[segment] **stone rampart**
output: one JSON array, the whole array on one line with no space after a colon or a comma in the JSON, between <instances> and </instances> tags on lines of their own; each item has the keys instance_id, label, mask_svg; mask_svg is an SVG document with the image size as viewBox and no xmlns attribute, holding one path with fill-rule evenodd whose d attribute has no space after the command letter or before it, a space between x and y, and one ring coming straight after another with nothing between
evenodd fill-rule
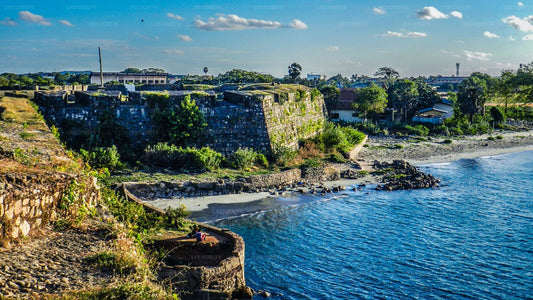
<instances>
[{"instance_id":1,"label":"stone rampart","mask_svg":"<svg viewBox=\"0 0 533 300\"><path fill-rule=\"evenodd\" d=\"M48 172L50 173L26 173L22 174L16 173L0 174L0 245L6 246L23 238L37 233L51 222L62 218L69 219L77 213L77 209L82 205L89 207L93 206L98 202L100 195L96 183L96 179L62 173Z\"/></svg>"},{"instance_id":2,"label":"stone rampart","mask_svg":"<svg viewBox=\"0 0 533 300\"><path fill-rule=\"evenodd\" d=\"M325 118L325 105L321 94L306 87L297 85L258 85L245 90L225 91L223 95L213 90L191 91L180 90L158 91L169 95L169 100L176 105L187 95L192 95L198 106L205 116L207 125L204 138L197 146L208 146L225 155L229 155L240 148L249 148L267 155L271 154L278 148L296 149L299 141L313 136L321 131ZM152 111L146 101L146 91L129 92L126 97L121 91L84 92L80 91L60 91L56 92L36 92L35 101L40 107L45 118L61 130L63 135L68 137L71 141L83 139L101 122L102 117L110 117L127 132L130 142L142 148L154 139L156 131L152 122Z\"/></svg>"}]
</instances>

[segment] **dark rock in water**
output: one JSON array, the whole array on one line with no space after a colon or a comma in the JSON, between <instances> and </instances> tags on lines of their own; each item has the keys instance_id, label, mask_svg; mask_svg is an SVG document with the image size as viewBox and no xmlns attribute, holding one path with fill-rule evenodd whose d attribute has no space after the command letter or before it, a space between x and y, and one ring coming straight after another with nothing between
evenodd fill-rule
<instances>
[{"instance_id":1,"label":"dark rock in water","mask_svg":"<svg viewBox=\"0 0 533 300\"><path fill-rule=\"evenodd\" d=\"M243 298L248 299L252 299L255 293L255 291L251 288L247 286L245 286L234 292L233 296L232 294L232 299L239 299Z\"/></svg>"},{"instance_id":2,"label":"dark rock in water","mask_svg":"<svg viewBox=\"0 0 533 300\"><path fill-rule=\"evenodd\" d=\"M438 187L440 180L429 174L426 174L420 171L415 167L411 165L407 162L402 160L395 160L391 163L375 161L374 164L375 168L379 170L385 170L386 172L382 179L383 184L376 187L376 190L384 190L388 191L397 190L403 190Z\"/></svg>"}]
</instances>

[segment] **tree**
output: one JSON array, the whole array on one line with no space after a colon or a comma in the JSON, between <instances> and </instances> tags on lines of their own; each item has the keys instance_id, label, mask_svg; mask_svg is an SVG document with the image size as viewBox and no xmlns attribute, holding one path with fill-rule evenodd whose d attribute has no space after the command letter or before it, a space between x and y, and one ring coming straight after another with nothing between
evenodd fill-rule
<instances>
[{"instance_id":1,"label":"tree","mask_svg":"<svg viewBox=\"0 0 533 300\"><path fill-rule=\"evenodd\" d=\"M417 110L418 110L430 107L439 102L441 98L438 94L437 91L427 84L425 81L421 80L417 80L416 82L417 84L417 88L419 96L418 97L418 103L415 105Z\"/></svg>"},{"instance_id":2,"label":"tree","mask_svg":"<svg viewBox=\"0 0 533 300\"><path fill-rule=\"evenodd\" d=\"M490 110L490 114L493 120L493 126L496 125L500 125L504 123L506 119L506 117L505 116L497 106L493 106Z\"/></svg>"},{"instance_id":3,"label":"tree","mask_svg":"<svg viewBox=\"0 0 533 300\"><path fill-rule=\"evenodd\" d=\"M456 103L458 107L460 112L466 115L470 115L470 122L472 122L474 115L481 113L483 109L485 103L487 99L487 86L485 80L478 78L480 77L471 76L461 82L458 87L457 101Z\"/></svg>"},{"instance_id":4,"label":"tree","mask_svg":"<svg viewBox=\"0 0 533 300\"><path fill-rule=\"evenodd\" d=\"M160 68L155 68L152 67L148 68L140 70L140 73L165 73L165 70ZM131 69L135 69L137 68L133 68ZM134 71L133 73L135 73Z\"/></svg>"},{"instance_id":5,"label":"tree","mask_svg":"<svg viewBox=\"0 0 533 300\"><path fill-rule=\"evenodd\" d=\"M369 86L364 88L358 89L355 91L356 95L356 102L351 105L356 110L360 111L364 114L365 122L369 113L382 113L387 105L387 95L386 91L382 88L373 83Z\"/></svg>"},{"instance_id":6,"label":"tree","mask_svg":"<svg viewBox=\"0 0 533 300\"><path fill-rule=\"evenodd\" d=\"M59 85L63 85L67 83L67 81L70 76L67 72L67 74L56 73L53 75L55 75L54 79L55 83Z\"/></svg>"},{"instance_id":7,"label":"tree","mask_svg":"<svg viewBox=\"0 0 533 300\"><path fill-rule=\"evenodd\" d=\"M375 72L374 76L380 76L388 80L396 79L399 78L399 74L397 71L390 67L381 67Z\"/></svg>"},{"instance_id":8,"label":"tree","mask_svg":"<svg viewBox=\"0 0 533 300\"><path fill-rule=\"evenodd\" d=\"M327 84L332 85L334 85L338 87L346 87L350 84L350 80L344 77L340 74L338 74L332 77L327 80Z\"/></svg>"},{"instance_id":9,"label":"tree","mask_svg":"<svg viewBox=\"0 0 533 300\"><path fill-rule=\"evenodd\" d=\"M204 74L207 75L208 71L208 67L204 67L203 70Z\"/></svg>"},{"instance_id":10,"label":"tree","mask_svg":"<svg viewBox=\"0 0 533 300\"><path fill-rule=\"evenodd\" d=\"M321 87L319 90L323 95L327 111L330 112L335 108L338 101L338 98L340 94L340 92L338 88L334 86L328 85Z\"/></svg>"},{"instance_id":11,"label":"tree","mask_svg":"<svg viewBox=\"0 0 533 300\"><path fill-rule=\"evenodd\" d=\"M301 65L299 65L299 64L295 62L288 66L288 71L289 77L290 77L294 80L295 80L300 76L302 69Z\"/></svg>"},{"instance_id":12,"label":"tree","mask_svg":"<svg viewBox=\"0 0 533 300\"><path fill-rule=\"evenodd\" d=\"M198 107L190 95L187 95L179 104L176 109L171 112L170 116L170 120L171 127L169 132L170 142L176 145L188 145L192 142L195 142L201 135L207 124L203 112Z\"/></svg>"},{"instance_id":13,"label":"tree","mask_svg":"<svg viewBox=\"0 0 533 300\"><path fill-rule=\"evenodd\" d=\"M131 67L126 68L123 72L124 73L141 73L141 70L137 68Z\"/></svg>"},{"instance_id":14,"label":"tree","mask_svg":"<svg viewBox=\"0 0 533 300\"><path fill-rule=\"evenodd\" d=\"M411 118L415 114L418 107L418 103L419 97L418 88L416 83L410 80L406 79L402 79L394 82L387 90L389 107L400 111L402 116L407 119Z\"/></svg>"}]
</instances>

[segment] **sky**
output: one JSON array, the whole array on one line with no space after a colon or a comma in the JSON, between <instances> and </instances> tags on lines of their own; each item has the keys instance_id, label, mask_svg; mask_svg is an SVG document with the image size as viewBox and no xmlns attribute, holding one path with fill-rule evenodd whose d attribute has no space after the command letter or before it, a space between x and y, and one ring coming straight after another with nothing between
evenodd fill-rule
<instances>
[{"instance_id":1,"label":"sky","mask_svg":"<svg viewBox=\"0 0 533 300\"><path fill-rule=\"evenodd\" d=\"M68 70L85 70L98 71L98 47L101 47L104 72L121 71L128 67L149 68L161 68L172 74L203 74L204 67L208 67L209 74L216 75L236 68L271 74L277 77L286 76L288 66L295 61L301 65L303 75L310 73L325 74L329 77L339 74L348 77L354 74L372 76L379 67L387 66L396 69L402 77L455 74L456 63L460 63L460 75L466 76L473 72L484 72L497 77L503 69L517 69L520 64L533 62L533 0L468 0L427 1L415 0L356 0L208 1L181 0L167 1L47 1L2 0L0 8L0 73L50 72Z\"/></svg>"}]
</instances>

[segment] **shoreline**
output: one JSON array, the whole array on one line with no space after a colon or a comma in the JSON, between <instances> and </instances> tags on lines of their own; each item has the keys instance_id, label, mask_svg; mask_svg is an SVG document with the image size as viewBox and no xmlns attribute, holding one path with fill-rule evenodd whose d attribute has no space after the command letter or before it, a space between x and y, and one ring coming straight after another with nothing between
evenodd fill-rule
<instances>
[{"instance_id":1,"label":"shoreline","mask_svg":"<svg viewBox=\"0 0 533 300\"><path fill-rule=\"evenodd\" d=\"M462 159L473 159L486 156L494 156L527 151L533 151L533 130L523 132L502 133L502 139L488 140L489 135L485 135L461 138L454 141L450 144L445 144L438 140L417 143L407 142L401 139L370 137L366 147L359 153L357 162L361 165L361 169L371 171L374 160L391 162L396 159L402 159L416 166L453 162ZM159 208L177 207L183 203L191 213L191 219L207 222L244 215L290 205L307 202L290 200L293 195L298 197L299 193L293 191L283 195L272 195L268 192L248 193L185 198L181 199L163 198L144 202ZM324 182L324 186L331 188L336 186L375 185L379 184L378 176L368 175L361 178L353 179L344 179ZM396 144L404 145L400 149Z\"/></svg>"}]
</instances>

